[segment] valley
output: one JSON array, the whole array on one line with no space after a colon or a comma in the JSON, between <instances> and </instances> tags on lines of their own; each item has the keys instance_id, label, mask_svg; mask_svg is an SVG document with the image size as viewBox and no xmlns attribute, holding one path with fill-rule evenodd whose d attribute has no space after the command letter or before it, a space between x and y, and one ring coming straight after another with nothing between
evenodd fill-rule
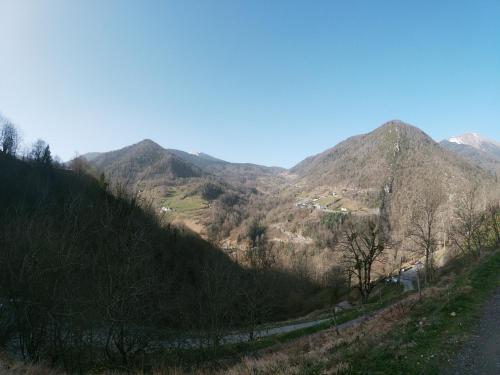
<instances>
[{"instance_id":1,"label":"valley","mask_svg":"<svg viewBox=\"0 0 500 375\"><path fill-rule=\"evenodd\" d=\"M500 1L258 1L0 0L0 365L0 375L500 375L500 257Z\"/></svg>"},{"instance_id":2,"label":"valley","mask_svg":"<svg viewBox=\"0 0 500 375\"><path fill-rule=\"evenodd\" d=\"M146 140L118 151L82 155L96 175L102 173L113 184L121 184L153 208L165 220L187 228L224 249L236 259L244 259L247 243L246 230L252 220L257 219L266 227L270 241L275 247L276 258L284 267L292 267L290 257L282 253L309 254L317 264L332 256L328 247L332 225L343 217L357 217L384 216L398 248L393 250L395 258L412 259L412 240L406 236L412 212L424 186L432 184L444 195L442 211L450 213L459 193L468 186L481 185L491 198L498 195L498 181L494 171L500 164L495 155L495 142L484 142L486 151L480 150L476 140L473 146L463 143L437 143L419 129L398 120L386 122L368 134L354 136L319 154L310 157L288 170L255 165L230 163L202 153L192 154L177 150L165 149L152 141ZM468 154L455 150L449 144L470 148L490 156L480 163Z\"/></svg>"},{"instance_id":3,"label":"valley","mask_svg":"<svg viewBox=\"0 0 500 375\"><path fill-rule=\"evenodd\" d=\"M51 358L68 372L87 371L102 362L108 368L153 368L161 357L167 372L176 366L188 371L208 365L223 369L238 368L241 354L249 352L266 359L267 351L281 355L305 337L324 337L326 331L339 335L352 335L417 303L430 303L435 289L456 279L447 268L463 261L479 262L494 256L498 242L500 185L495 173L496 157L491 141L483 151L476 141L463 153L464 141L438 143L414 126L393 119L366 134L354 136L325 151L306 159L290 169L227 162L202 153L196 154L167 149L148 139L116 151L85 154L62 165L52 160L49 145L38 143L29 155L21 157L8 151L0 153L0 196L2 233L0 245L9 251L0 256L0 287L4 302L0 308L0 332L9 351L30 358ZM322 368L329 366L308 352Z\"/></svg>"}]
</instances>

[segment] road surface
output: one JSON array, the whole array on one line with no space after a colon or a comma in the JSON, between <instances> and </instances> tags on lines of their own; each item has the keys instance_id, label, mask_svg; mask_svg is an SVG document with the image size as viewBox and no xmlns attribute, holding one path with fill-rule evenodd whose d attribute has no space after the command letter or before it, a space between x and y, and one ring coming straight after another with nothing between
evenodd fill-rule
<instances>
[{"instance_id":1,"label":"road surface","mask_svg":"<svg viewBox=\"0 0 500 375\"><path fill-rule=\"evenodd\" d=\"M481 319L473 334L469 340L455 357L451 359L449 368L442 373L448 375L469 375L473 374L488 375L496 375L500 374L500 289L499 287L484 307Z\"/></svg>"},{"instance_id":2,"label":"road surface","mask_svg":"<svg viewBox=\"0 0 500 375\"><path fill-rule=\"evenodd\" d=\"M415 287L414 283L416 282L417 274L417 270L416 266L408 270L401 273L400 283L401 282L402 283L404 287L404 291L410 291L415 289Z\"/></svg>"},{"instance_id":3,"label":"road surface","mask_svg":"<svg viewBox=\"0 0 500 375\"><path fill-rule=\"evenodd\" d=\"M316 320L305 322L287 324L282 326L265 329L261 329L254 332L253 339L257 339L274 335L287 333L306 328L313 327L332 320L330 317ZM415 266L401 273L400 281L404 287L404 292L414 290L417 276L417 266ZM164 346L172 346L186 348L193 348L207 345L199 338L187 338L179 340L164 342ZM251 341L250 333L247 333L238 332L224 336L221 340L221 344L233 344ZM380 309L375 312L347 322L338 325L338 329L344 329L360 322L385 309Z\"/></svg>"}]
</instances>

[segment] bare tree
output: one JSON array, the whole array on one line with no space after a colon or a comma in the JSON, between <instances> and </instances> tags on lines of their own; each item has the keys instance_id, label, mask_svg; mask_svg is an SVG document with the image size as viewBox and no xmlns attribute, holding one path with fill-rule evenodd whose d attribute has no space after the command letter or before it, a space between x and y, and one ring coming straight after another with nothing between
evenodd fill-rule
<instances>
[{"instance_id":1,"label":"bare tree","mask_svg":"<svg viewBox=\"0 0 500 375\"><path fill-rule=\"evenodd\" d=\"M30 158L36 162L43 165L48 166L52 165L52 157L49 145L45 141L38 139L33 145L30 154Z\"/></svg>"},{"instance_id":2,"label":"bare tree","mask_svg":"<svg viewBox=\"0 0 500 375\"><path fill-rule=\"evenodd\" d=\"M33 145L31 150L29 154L29 157L33 160L37 161L41 160L42 156L44 150L46 145L45 141L38 139Z\"/></svg>"},{"instance_id":3,"label":"bare tree","mask_svg":"<svg viewBox=\"0 0 500 375\"><path fill-rule=\"evenodd\" d=\"M344 264L351 272L354 277L357 278L357 287L361 295L362 303L367 303L369 296L375 285L372 279L372 269L373 265L376 261L380 261L385 248L384 241L384 237L381 232L379 223L373 218L364 218L357 221L349 221L345 224L340 244L342 252Z\"/></svg>"},{"instance_id":4,"label":"bare tree","mask_svg":"<svg viewBox=\"0 0 500 375\"><path fill-rule=\"evenodd\" d=\"M491 202L487 207L487 212L489 228L493 236L493 240L496 246L500 245L500 202Z\"/></svg>"},{"instance_id":5,"label":"bare tree","mask_svg":"<svg viewBox=\"0 0 500 375\"><path fill-rule=\"evenodd\" d=\"M252 267L256 269L270 269L275 262L266 234L267 228L258 219L253 219L247 230L247 235L249 242L249 248L247 252L248 259Z\"/></svg>"},{"instance_id":6,"label":"bare tree","mask_svg":"<svg viewBox=\"0 0 500 375\"><path fill-rule=\"evenodd\" d=\"M440 211L440 207L445 198L442 189L438 186L431 184L426 184L426 186L421 192L417 198L410 220L408 234L412 239L418 248L419 252L425 256L425 271L424 280L426 285L432 276L433 266L433 254L435 251L438 243L437 236L439 228L439 223L438 219Z\"/></svg>"},{"instance_id":7,"label":"bare tree","mask_svg":"<svg viewBox=\"0 0 500 375\"><path fill-rule=\"evenodd\" d=\"M240 293L245 301L243 305L243 315L250 339L253 340L256 328L259 323L263 323L272 311L274 307L272 297L274 289L269 287L276 281L272 279L270 271L275 264L275 259L273 255L271 246L267 240L266 233L267 228L257 219L253 219L250 224L247 230L247 235L249 242L249 247L247 253L248 260L252 268L249 272L246 284L241 288Z\"/></svg>"},{"instance_id":8,"label":"bare tree","mask_svg":"<svg viewBox=\"0 0 500 375\"><path fill-rule=\"evenodd\" d=\"M18 132L15 126L8 120L0 116L1 131L0 129L0 147L2 153L8 155L15 156L20 142L20 137Z\"/></svg>"},{"instance_id":9,"label":"bare tree","mask_svg":"<svg viewBox=\"0 0 500 375\"><path fill-rule=\"evenodd\" d=\"M473 186L462 194L458 200L455 212L454 222L452 228L452 240L461 252L465 254L470 254L480 258L481 255L481 250L483 243L483 236L482 229L485 217L484 212L481 211L478 203L479 193L477 186Z\"/></svg>"},{"instance_id":10,"label":"bare tree","mask_svg":"<svg viewBox=\"0 0 500 375\"><path fill-rule=\"evenodd\" d=\"M232 320L236 315L233 307L236 294L235 289L233 268L231 264L223 264L216 262L208 262L203 265L201 273L201 278L202 282L200 286L198 298L198 310L197 323L205 334L206 339L212 350L217 351L224 338L232 324Z\"/></svg>"}]
</instances>

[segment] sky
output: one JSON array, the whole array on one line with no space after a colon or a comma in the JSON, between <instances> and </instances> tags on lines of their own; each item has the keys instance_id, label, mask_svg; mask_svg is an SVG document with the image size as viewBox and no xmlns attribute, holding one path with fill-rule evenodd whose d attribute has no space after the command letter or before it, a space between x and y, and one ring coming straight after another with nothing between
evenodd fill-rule
<instances>
[{"instance_id":1,"label":"sky","mask_svg":"<svg viewBox=\"0 0 500 375\"><path fill-rule=\"evenodd\" d=\"M67 160L77 153L114 150L149 137L164 147L207 153L229 161L291 167L306 157L320 152L353 135L368 132L390 119L399 119L419 127L437 140L470 131L500 141L500 1L422 0L311 1L227 0L130 1L96 0L0 0L0 112L20 128L26 146L40 137L50 144L54 153Z\"/></svg>"}]
</instances>

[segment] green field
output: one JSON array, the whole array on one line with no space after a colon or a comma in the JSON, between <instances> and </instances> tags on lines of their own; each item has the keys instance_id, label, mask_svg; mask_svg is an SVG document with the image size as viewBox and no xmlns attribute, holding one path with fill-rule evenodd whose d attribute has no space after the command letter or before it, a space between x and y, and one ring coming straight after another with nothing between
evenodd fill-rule
<instances>
[{"instance_id":1,"label":"green field","mask_svg":"<svg viewBox=\"0 0 500 375\"><path fill-rule=\"evenodd\" d=\"M197 195L189 196L185 196L185 194L180 192L173 192L171 196L167 197L163 202L162 207L169 207L175 211L173 212L186 213L192 213L201 209L207 207L207 202Z\"/></svg>"},{"instance_id":2,"label":"green field","mask_svg":"<svg viewBox=\"0 0 500 375\"><path fill-rule=\"evenodd\" d=\"M337 196L328 195L328 196L323 197L319 198L319 199L318 203L322 206L326 206L325 207L339 199L341 199Z\"/></svg>"}]
</instances>

